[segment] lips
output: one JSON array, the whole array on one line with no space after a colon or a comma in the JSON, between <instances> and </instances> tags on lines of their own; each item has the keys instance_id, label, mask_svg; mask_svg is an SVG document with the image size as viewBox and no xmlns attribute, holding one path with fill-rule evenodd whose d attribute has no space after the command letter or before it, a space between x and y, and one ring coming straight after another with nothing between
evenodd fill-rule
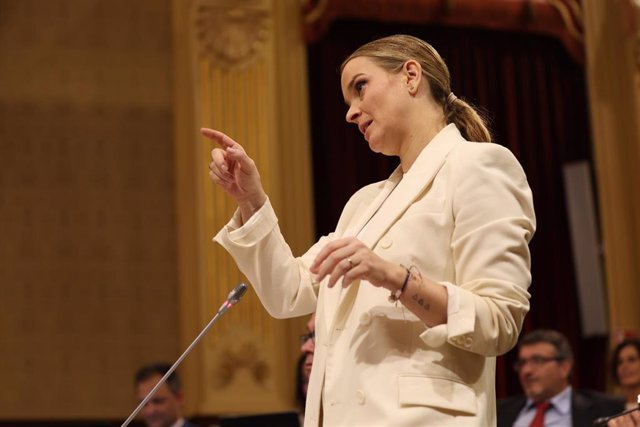
<instances>
[{"instance_id":1,"label":"lips","mask_svg":"<svg viewBox=\"0 0 640 427\"><path fill-rule=\"evenodd\" d=\"M363 123L359 125L359 129L362 134L365 135L367 129L373 121L374 120L370 120L368 121Z\"/></svg>"}]
</instances>

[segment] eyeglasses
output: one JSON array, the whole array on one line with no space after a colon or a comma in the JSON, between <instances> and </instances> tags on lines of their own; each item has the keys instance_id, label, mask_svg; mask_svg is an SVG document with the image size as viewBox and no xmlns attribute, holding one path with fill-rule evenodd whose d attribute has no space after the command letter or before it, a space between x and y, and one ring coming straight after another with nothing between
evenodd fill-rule
<instances>
[{"instance_id":1,"label":"eyeglasses","mask_svg":"<svg viewBox=\"0 0 640 427\"><path fill-rule=\"evenodd\" d=\"M315 332L313 331L314 332L309 332L305 334L300 335L300 344L303 345L310 339L315 345Z\"/></svg>"},{"instance_id":2,"label":"eyeglasses","mask_svg":"<svg viewBox=\"0 0 640 427\"><path fill-rule=\"evenodd\" d=\"M529 363L534 367L538 368L547 363L553 361L560 361L565 359L562 357L556 356L552 357L538 356L533 356L529 358L519 359L514 363L513 367L516 372L519 372L523 367Z\"/></svg>"}]
</instances>

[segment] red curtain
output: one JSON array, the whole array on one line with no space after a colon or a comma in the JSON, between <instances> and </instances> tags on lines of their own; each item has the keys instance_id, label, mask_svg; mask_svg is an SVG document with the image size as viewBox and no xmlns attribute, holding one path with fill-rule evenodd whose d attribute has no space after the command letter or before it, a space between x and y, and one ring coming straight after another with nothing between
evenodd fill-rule
<instances>
[{"instance_id":1,"label":"red curtain","mask_svg":"<svg viewBox=\"0 0 640 427\"><path fill-rule=\"evenodd\" d=\"M591 154L584 67L573 60L559 40L543 35L477 29L341 20L333 23L325 37L309 45L308 52L317 235L326 234L334 228L342 208L351 194L363 185L386 178L398 163L397 159L371 153L356 127L345 122L346 107L341 95L339 69L342 60L359 45L376 38L397 33L411 34L426 40L438 50L450 67L453 93L488 111L495 142L509 148L523 165L533 191L538 224L538 229L531 245L532 259L531 311L526 318L523 332L536 328L553 328L565 333L572 343L576 355L574 386L604 390L606 382L606 337L583 338L580 328L580 315L578 302L562 176L562 165L567 162L582 160L591 161ZM498 359L497 389L498 397L521 393L520 386L511 366L516 354L515 350Z\"/></svg>"}]
</instances>

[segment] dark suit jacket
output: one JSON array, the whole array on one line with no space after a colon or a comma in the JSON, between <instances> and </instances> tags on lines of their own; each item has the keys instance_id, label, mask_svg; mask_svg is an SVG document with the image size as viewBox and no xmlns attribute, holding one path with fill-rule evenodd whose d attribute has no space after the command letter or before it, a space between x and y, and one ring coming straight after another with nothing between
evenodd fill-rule
<instances>
[{"instance_id":1,"label":"dark suit jacket","mask_svg":"<svg viewBox=\"0 0 640 427\"><path fill-rule=\"evenodd\" d=\"M587 390L579 390L573 389L572 394L571 409L572 415L573 427L587 427L592 426L593 421L600 417L609 416L615 414L624 410L624 401L595 391ZM512 427L519 413L526 403L527 398L523 396L511 397L513 398L500 399L497 404L497 427Z\"/></svg>"}]
</instances>

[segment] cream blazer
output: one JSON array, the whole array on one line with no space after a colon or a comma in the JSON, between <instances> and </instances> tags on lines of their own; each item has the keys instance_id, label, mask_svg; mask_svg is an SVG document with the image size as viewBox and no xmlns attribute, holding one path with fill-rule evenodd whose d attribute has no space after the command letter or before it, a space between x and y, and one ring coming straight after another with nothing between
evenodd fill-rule
<instances>
[{"instance_id":1,"label":"cream blazer","mask_svg":"<svg viewBox=\"0 0 640 427\"><path fill-rule=\"evenodd\" d=\"M495 357L515 346L523 319L529 308L530 260L528 245L536 226L531 192L522 168L509 150L497 144L466 142L454 125L448 125L426 146L406 175L399 168L385 181L369 185L356 192L345 206L334 233L320 239L305 255L295 258L280 232L277 219L269 201L242 226L238 212L214 238L231 254L270 314L280 319L317 312L315 352L306 405L305 426L437 426L495 426ZM355 235L383 259L418 268L423 275L448 289L448 323L430 328L399 303L388 302L389 291L358 280L345 289L315 283L308 269L319 250L331 239Z\"/></svg>"}]
</instances>

